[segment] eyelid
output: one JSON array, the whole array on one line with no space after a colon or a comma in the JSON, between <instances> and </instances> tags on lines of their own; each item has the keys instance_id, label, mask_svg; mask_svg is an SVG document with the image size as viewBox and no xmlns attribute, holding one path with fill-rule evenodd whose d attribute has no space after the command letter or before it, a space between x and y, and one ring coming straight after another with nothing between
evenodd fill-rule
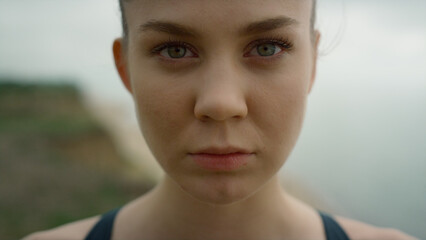
<instances>
[{"instance_id":1,"label":"eyelid","mask_svg":"<svg viewBox=\"0 0 426 240\"><path fill-rule=\"evenodd\" d=\"M278 45L283 50L276 54L270 56L266 56L254 55L255 56L259 56L262 58L268 58L280 55L279 53L292 51L294 45L286 38L279 36L276 37L269 37L265 38L257 39L251 42L244 50L244 57L252 56L250 54L256 46L263 44L271 44ZM165 42L160 44L155 47L150 51L152 55L157 55L166 48L171 47L183 47L190 51L195 56L191 56L191 58L198 56L194 47L187 43L179 40L174 40L170 39ZM184 59L189 57L176 58L166 57L164 58L176 61L180 59Z\"/></svg>"},{"instance_id":2,"label":"eyelid","mask_svg":"<svg viewBox=\"0 0 426 240\"><path fill-rule=\"evenodd\" d=\"M192 52L194 56L191 57L198 57L198 56L194 48L189 44L185 42L177 40L172 40L170 39L165 42L154 47L150 52L151 54L156 55L160 53L165 49L171 47L183 47ZM168 58L175 60L185 58L183 57L181 58Z\"/></svg>"},{"instance_id":3,"label":"eyelid","mask_svg":"<svg viewBox=\"0 0 426 240\"><path fill-rule=\"evenodd\" d=\"M284 49L279 53L284 52L288 52L292 50L293 49L293 45L288 39L280 37L273 37L258 39L252 42L245 48L244 52L246 52L243 56L248 57L250 52L256 47L262 44L272 44L277 45L282 49ZM277 55L276 53L275 55L267 56L261 56L263 58L272 57ZM261 55L254 55L256 56L260 56Z\"/></svg>"}]
</instances>

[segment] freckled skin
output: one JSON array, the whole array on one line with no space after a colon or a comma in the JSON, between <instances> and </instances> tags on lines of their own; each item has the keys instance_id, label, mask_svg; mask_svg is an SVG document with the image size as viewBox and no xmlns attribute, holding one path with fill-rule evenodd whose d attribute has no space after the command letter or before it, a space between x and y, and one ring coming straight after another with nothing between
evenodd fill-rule
<instances>
[{"instance_id":1,"label":"freckled skin","mask_svg":"<svg viewBox=\"0 0 426 240\"><path fill-rule=\"evenodd\" d=\"M321 219L316 210L288 194L282 188L276 174L292 150L300 132L306 106L306 100L314 82L319 34L311 31L310 21L312 2L301 0L181 0L177 1L163 0L127 0L124 5L129 29L127 41L120 39L114 41L113 49L117 69L124 84L134 98L140 126L145 138L155 157L166 173L162 181L150 192L122 207L114 223L112 239L185 239L226 240L243 239L247 240L270 239L326 239ZM232 172L208 171L197 166L188 154L209 147L223 147L227 146L243 148L254 154L244 166ZM335 217L351 239L415 239L398 231L383 229L348 219ZM83 239L100 218L94 217L47 231L33 234L24 239L63 239L68 238ZM241 26L257 21L284 15L298 21L296 25L267 32L241 36L236 34ZM139 25L153 20L167 21L196 29L197 38L181 37L156 32L139 33ZM170 49L154 50L168 41L178 41L188 47L174 53L185 52L183 58L170 60L168 53ZM260 57L256 48L261 45L281 42L291 42L291 47L272 51L273 56Z\"/></svg>"},{"instance_id":2,"label":"freckled skin","mask_svg":"<svg viewBox=\"0 0 426 240\"><path fill-rule=\"evenodd\" d=\"M164 178L151 193L123 208L117 220L116 235L127 239L144 236L154 239L168 239L171 232L176 239L199 239L208 236L212 239L239 239L312 238L323 236L323 230L319 216L313 209L299 202L284 192L276 174L286 160L294 146L300 132L305 112L307 97L315 80L316 52L320 34L312 32L310 22L312 2L295 0L259 0L236 1L181 0L177 5L165 0L155 1L131 1L125 4L126 17L129 31L127 41L119 39L114 42L114 54L118 71L124 84L133 97L141 130L154 156L165 172ZM246 165L232 172L207 171L196 164L189 154L208 148L222 148L230 146L241 148L253 153ZM164 21L186 27L196 32L194 37L175 35L152 29L141 31L141 25L158 21ZM292 24L285 24L272 30L242 35L240 30L252 23L280 17L293 19ZM163 44L182 43L186 50L182 58L171 58L169 51ZM260 56L256 48L262 44L271 44L279 49L272 52L272 56ZM162 230L165 225L168 229L167 233Z\"/></svg>"},{"instance_id":3,"label":"freckled skin","mask_svg":"<svg viewBox=\"0 0 426 240\"><path fill-rule=\"evenodd\" d=\"M189 194L204 201L215 203L230 203L246 198L257 190L275 175L285 161L293 147L301 129L307 97L314 78L315 58L315 48L310 39L310 22L311 4L307 1L272 1L247 1L244 5L237 1L180 1L179 5L171 5L169 1L138 1L127 5L126 12L129 29L129 39L127 52L129 83L136 105L140 126L150 148L158 161L170 178ZM137 30L139 25L151 19L167 20L197 29L200 38L176 38L191 44L197 51L198 57L180 59L173 63L162 61L159 55L154 56L147 54L152 47L168 39L169 35L152 31L139 34ZM226 146L228 145L239 146L255 152L255 158L240 171L232 174L213 174L200 171L186 154L191 151L202 149L210 146ZM251 42L261 37L278 36L289 39L294 44L294 48L281 54L280 58L262 62L259 57L244 57L244 48ZM296 25L253 36L238 36L236 30L250 22L282 15L296 19L300 23Z\"/></svg>"}]
</instances>

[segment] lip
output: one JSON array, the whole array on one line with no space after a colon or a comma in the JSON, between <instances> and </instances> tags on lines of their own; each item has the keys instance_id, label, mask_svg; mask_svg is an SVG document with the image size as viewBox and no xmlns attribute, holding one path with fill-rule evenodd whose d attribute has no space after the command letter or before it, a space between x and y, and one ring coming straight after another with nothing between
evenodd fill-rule
<instances>
[{"instance_id":1,"label":"lip","mask_svg":"<svg viewBox=\"0 0 426 240\"><path fill-rule=\"evenodd\" d=\"M220 155L231 154L235 153L248 154L252 153L252 152L248 150L243 148L235 147L229 146L231 147L214 147L206 148L196 151L195 151L190 154L207 154Z\"/></svg>"},{"instance_id":2,"label":"lip","mask_svg":"<svg viewBox=\"0 0 426 240\"><path fill-rule=\"evenodd\" d=\"M250 158L255 154L243 148L226 147L228 148L209 148L189 154L195 163L200 167L207 170L214 171L234 171L239 169L248 164Z\"/></svg>"}]
</instances>

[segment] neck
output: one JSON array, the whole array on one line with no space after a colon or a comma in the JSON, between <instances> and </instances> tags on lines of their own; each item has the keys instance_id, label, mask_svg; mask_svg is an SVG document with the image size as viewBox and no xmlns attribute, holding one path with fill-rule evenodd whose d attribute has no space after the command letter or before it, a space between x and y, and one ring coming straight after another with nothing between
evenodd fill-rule
<instances>
[{"instance_id":1,"label":"neck","mask_svg":"<svg viewBox=\"0 0 426 240\"><path fill-rule=\"evenodd\" d=\"M168 232L175 232L183 239L199 239L205 236L214 236L218 239L265 239L266 236L281 236L286 229L290 229L294 215L294 206L293 201L283 190L279 183L278 177L275 176L255 193L245 199L230 204L220 205L203 202L194 198L180 188L173 180L166 178L160 183L147 200L144 207L150 206L151 216L155 216L158 226L167 226Z\"/></svg>"}]
</instances>

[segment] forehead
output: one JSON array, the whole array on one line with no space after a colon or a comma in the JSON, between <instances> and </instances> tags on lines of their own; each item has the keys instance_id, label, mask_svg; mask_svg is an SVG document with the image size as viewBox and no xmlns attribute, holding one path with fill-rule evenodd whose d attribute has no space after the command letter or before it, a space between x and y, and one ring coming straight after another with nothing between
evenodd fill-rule
<instances>
[{"instance_id":1,"label":"forehead","mask_svg":"<svg viewBox=\"0 0 426 240\"><path fill-rule=\"evenodd\" d=\"M300 29L309 29L312 4L312 0L213 0L136 0L126 1L125 8L127 21L130 33L132 32L139 31L141 26L146 23L152 21L164 21L177 23L207 32L210 31L213 33L219 29L223 32L227 31L231 33L250 23L267 19L282 17L288 18L294 20Z\"/></svg>"}]
</instances>

